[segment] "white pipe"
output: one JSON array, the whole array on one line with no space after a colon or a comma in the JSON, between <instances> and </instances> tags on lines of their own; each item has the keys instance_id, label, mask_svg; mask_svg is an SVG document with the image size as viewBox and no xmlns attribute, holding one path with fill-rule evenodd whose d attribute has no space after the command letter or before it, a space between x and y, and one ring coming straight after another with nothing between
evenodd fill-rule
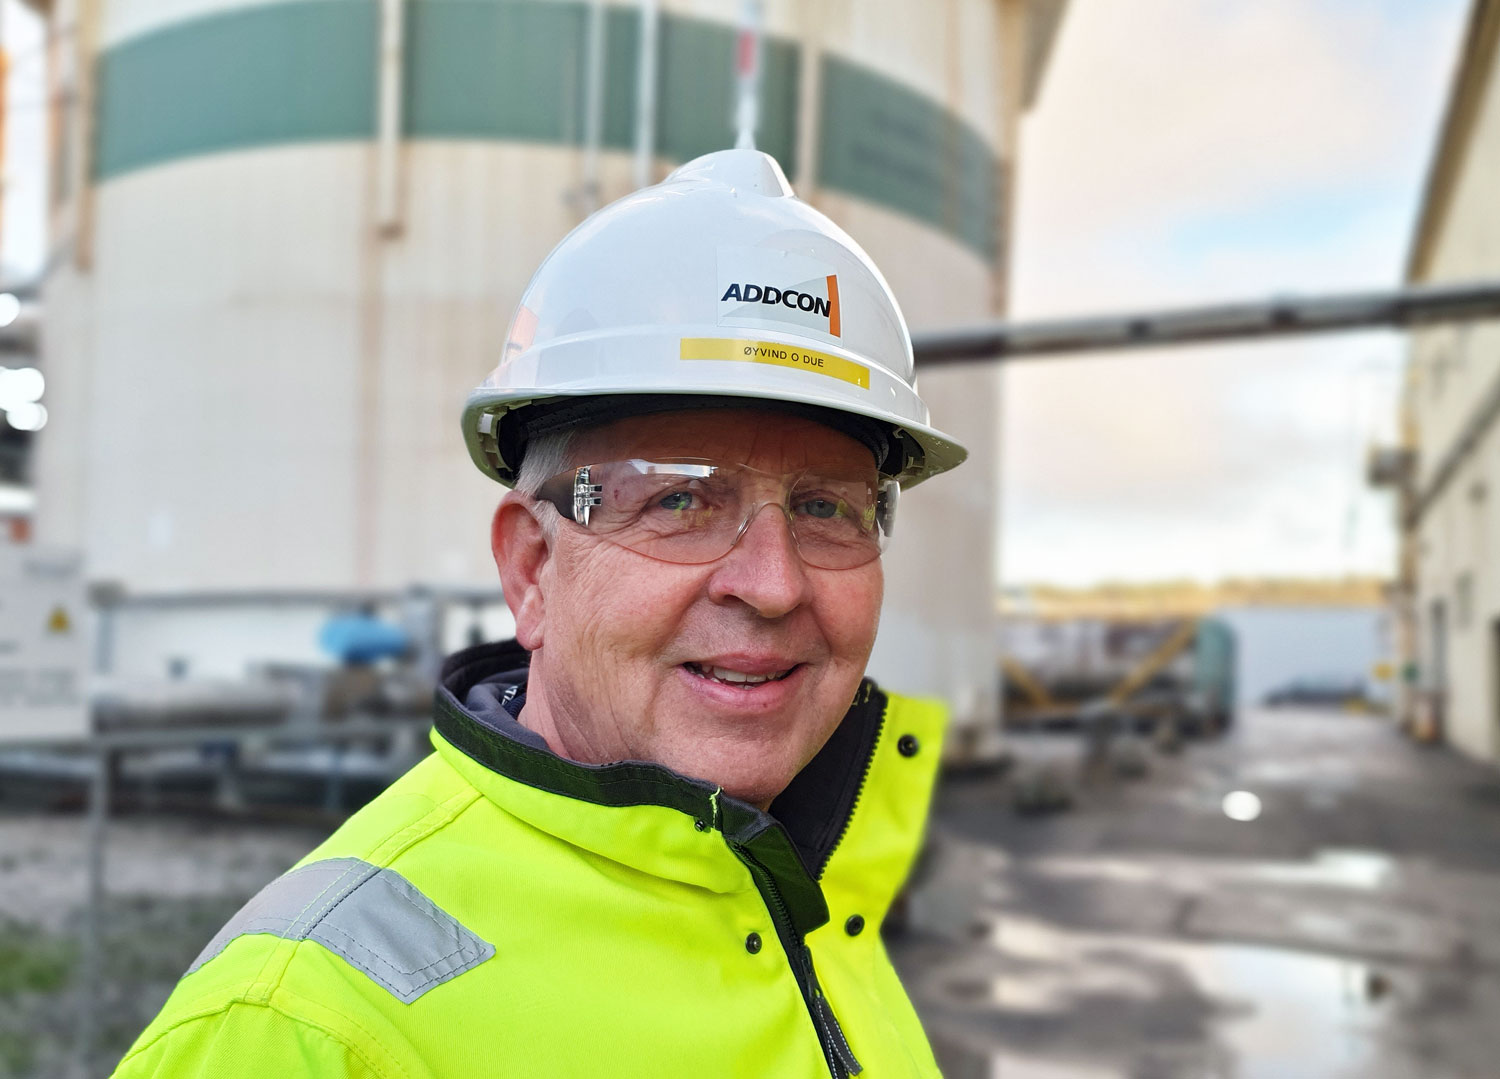
<instances>
[{"instance_id":1,"label":"white pipe","mask_svg":"<svg viewBox=\"0 0 1500 1079\"><path fill-rule=\"evenodd\" d=\"M658 11L657 0L641 0L639 48L637 69L635 150L633 179L636 188L647 186L652 180L652 168L655 152L655 124L657 65Z\"/></svg>"},{"instance_id":2,"label":"white pipe","mask_svg":"<svg viewBox=\"0 0 1500 1079\"><path fill-rule=\"evenodd\" d=\"M605 10L603 0L591 0L586 35L585 100L581 196L583 214L591 213L599 205L601 188L599 159L602 134L604 66Z\"/></svg>"},{"instance_id":3,"label":"white pipe","mask_svg":"<svg viewBox=\"0 0 1500 1079\"><path fill-rule=\"evenodd\" d=\"M755 134L758 123L758 95L760 78L763 11L761 0L742 0L740 24L736 46L737 104L734 120L737 133L736 148L755 149Z\"/></svg>"},{"instance_id":4,"label":"white pipe","mask_svg":"<svg viewBox=\"0 0 1500 1079\"><path fill-rule=\"evenodd\" d=\"M381 29L377 113L376 214L378 230L385 235L396 235L401 231L399 159L403 119L402 106L404 71L404 0L381 0Z\"/></svg>"}]
</instances>

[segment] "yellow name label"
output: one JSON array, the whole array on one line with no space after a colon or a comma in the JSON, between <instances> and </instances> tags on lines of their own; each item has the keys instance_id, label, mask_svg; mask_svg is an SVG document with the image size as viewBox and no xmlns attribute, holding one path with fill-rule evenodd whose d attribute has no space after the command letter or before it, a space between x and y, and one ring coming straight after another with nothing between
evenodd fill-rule
<instances>
[{"instance_id":1,"label":"yellow name label","mask_svg":"<svg viewBox=\"0 0 1500 1079\"><path fill-rule=\"evenodd\" d=\"M734 361L767 364L814 372L869 389L869 370L862 365L841 357L810 349L761 340L708 338L682 338L680 345L680 359L687 360Z\"/></svg>"}]
</instances>

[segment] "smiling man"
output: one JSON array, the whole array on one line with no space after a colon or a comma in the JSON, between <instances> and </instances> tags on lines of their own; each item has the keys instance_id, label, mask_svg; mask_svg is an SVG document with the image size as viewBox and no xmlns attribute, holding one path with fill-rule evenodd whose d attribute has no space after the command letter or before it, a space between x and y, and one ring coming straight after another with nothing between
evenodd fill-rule
<instances>
[{"instance_id":1,"label":"smiling man","mask_svg":"<svg viewBox=\"0 0 1500 1079\"><path fill-rule=\"evenodd\" d=\"M118 1070L124 1076L637 1076L914 1077L938 1074L929 1047L877 933L919 847L941 744L942 709L888 695L864 678L882 598L882 560L901 489L960 463L965 452L929 426L914 384L910 339L890 289L852 239L793 195L774 160L736 149L702 158L586 220L547 258L524 295L498 368L469 399L462 424L472 457L483 472L513 488L495 511L490 542L516 626L516 641L461 651L446 663L436 700L435 752L255 898L211 940Z\"/></svg>"}]
</instances>

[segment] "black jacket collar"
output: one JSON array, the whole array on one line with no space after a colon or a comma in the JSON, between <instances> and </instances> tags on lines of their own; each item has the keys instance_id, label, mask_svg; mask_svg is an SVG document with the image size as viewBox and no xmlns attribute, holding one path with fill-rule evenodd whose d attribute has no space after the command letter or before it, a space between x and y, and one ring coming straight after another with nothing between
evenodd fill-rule
<instances>
[{"instance_id":1,"label":"black jacket collar","mask_svg":"<svg viewBox=\"0 0 1500 1079\"><path fill-rule=\"evenodd\" d=\"M563 759L550 751L538 736L518 724L504 704L524 692L529 654L514 641L476 646L454 654L444 663L436 696L436 725L440 734L469 757L493 772L550 792L603 805L660 805L686 812L701 820L714 820L716 786L649 762L629 761L591 766ZM728 796L718 796L719 811L738 831L756 834L777 823L786 831L811 878L820 877L851 818L882 728L886 699L869 679L863 681L849 710L824 747L772 804L768 814Z\"/></svg>"}]
</instances>

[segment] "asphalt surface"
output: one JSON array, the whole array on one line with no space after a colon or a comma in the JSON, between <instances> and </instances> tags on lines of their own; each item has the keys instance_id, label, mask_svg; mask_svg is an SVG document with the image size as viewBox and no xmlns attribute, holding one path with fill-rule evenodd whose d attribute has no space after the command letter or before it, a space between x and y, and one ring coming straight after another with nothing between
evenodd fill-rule
<instances>
[{"instance_id":1,"label":"asphalt surface","mask_svg":"<svg viewBox=\"0 0 1500 1079\"><path fill-rule=\"evenodd\" d=\"M930 860L913 892L910 928L891 948L949 1078L1058 1079L1492 1079L1500 1074L1500 772L1407 740L1377 716L1301 711L1259 711L1243 716L1232 734L1166 756L1142 745L1120 745L1114 759L1146 768L1146 775L1127 779L1110 767L1094 767L1084 783L1077 737L1039 736L1016 739L1017 765L1000 779L950 781L939 794ZM1060 784L1073 790L1073 808L1043 816L1016 813L1017 793ZM1256 794L1262 811L1255 820L1230 819L1223 799L1235 790Z\"/></svg>"}]
</instances>

